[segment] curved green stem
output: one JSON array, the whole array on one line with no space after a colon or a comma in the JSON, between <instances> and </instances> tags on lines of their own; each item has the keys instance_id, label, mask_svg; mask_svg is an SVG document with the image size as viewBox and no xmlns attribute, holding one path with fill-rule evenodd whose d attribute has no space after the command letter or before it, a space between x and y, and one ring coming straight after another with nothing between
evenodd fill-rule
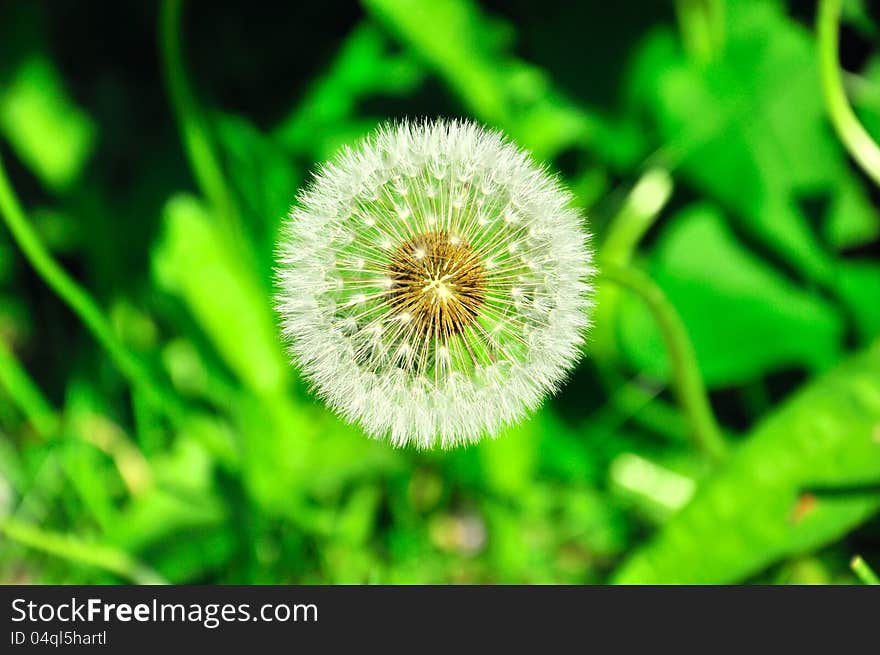
<instances>
[{"instance_id":1,"label":"curved green stem","mask_svg":"<svg viewBox=\"0 0 880 655\"><path fill-rule=\"evenodd\" d=\"M169 393L152 379L147 369L139 359L129 352L114 332L108 320L94 299L68 275L66 271L53 259L27 218L9 181L0 156L0 213L18 245L32 266L49 287L65 302L82 321L108 353L121 373L151 401L162 408L172 418L180 412L179 402L174 394Z\"/></svg>"},{"instance_id":2,"label":"curved green stem","mask_svg":"<svg viewBox=\"0 0 880 655\"><path fill-rule=\"evenodd\" d=\"M12 540L29 547L69 560L108 571L135 584L168 584L159 574L139 562L123 551L101 544L86 542L67 535L49 532L29 523L8 517L0 519L0 533Z\"/></svg>"},{"instance_id":3,"label":"curved green stem","mask_svg":"<svg viewBox=\"0 0 880 655\"><path fill-rule=\"evenodd\" d=\"M606 265L628 266L641 239L654 223L672 196L674 184L669 172L661 167L651 167L643 172L610 222L599 250L599 268ZM598 302L594 316L595 328L590 346L591 353L606 387L619 390L625 382L612 365L616 357L617 345L614 329L620 289L604 283L600 276L597 287ZM616 392L612 396L625 413L631 413L634 407L641 408L633 418L660 432L677 438L680 433L681 418L675 409L634 385L628 385L628 394L622 395Z\"/></svg>"},{"instance_id":4,"label":"curved green stem","mask_svg":"<svg viewBox=\"0 0 880 655\"><path fill-rule=\"evenodd\" d=\"M673 181L667 170L655 166L645 171L639 178L610 222L603 240L600 245L598 259L601 269L606 263L618 266L628 266L639 242L654 223L673 194ZM618 303L618 290L603 284L599 278L597 295L600 299L594 317L596 326L592 347L595 356L601 361L607 361L613 357L616 345L613 332Z\"/></svg>"},{"instance_id":5,"label":"curved green stem","mask_svg":"<svg viewBox=\"0 0 880 655\"><path fill-rule=\"evenodd\" d=\"M678 314L657 285L648 276L635 269L606 264L602 270L602 277L638 295L646 304L658 324L667 349L675 391L690 426L691 432L697 446L715 460L722 460L727 453L728 447L714 416L690 340Z\"/></svg>"},{"instance_id":6,"label":"curved green stem","mask_svg":"<svg viewBox=\"0 0 880 655\"><path fill-rule=\"evenodd\" d=\"M817 26L820 72L822 87L828 112L832 123L840 139L855 160L876 184L880 185L880 148L859 121L846 96L843 79L838 60L839 34L839 23L843 0L820 0Z\"/></svg>"},{"instance_id":7,"label":"curved green stem","mask_svg":"<svg viewBox=\"0 0 880 655\"><path fill-rule=\"evenodd\" d=\"M162 3L159 30L163 67L169 94L180 130L184 146L198 186L202 193L235 236L240 236L241 228L236 209L224 177L223 169L213 147L208 123L188 83L184 66L181 42L181 26L182 0L166 0Z\"/></svg>"},{"instance_id":8,"label":"curved green stem","mask_svg":"<svg viewBox=\"0 0 880 655\"><path fill-rule=\"evenodd\" d=\"M620 265L628 264L640 240L651 227L672 196L673 188L673 180L665 168L653 167L645 171L633 187L620 209L611 222L601 247L601 259Z\"/></svg>"}]
</instances>

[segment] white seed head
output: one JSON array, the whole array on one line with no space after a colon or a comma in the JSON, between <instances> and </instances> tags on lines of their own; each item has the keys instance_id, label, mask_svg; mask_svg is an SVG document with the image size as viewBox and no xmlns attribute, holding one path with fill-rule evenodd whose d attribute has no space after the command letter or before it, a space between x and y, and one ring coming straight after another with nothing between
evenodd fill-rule
<instances>
[{"instance_id":1,"label":"white seed head","mask_svg":"<svg viewBox=\"0 0 880 655\"><path fill-rule=\"evenodd\" d=\"M451 446L474 441L522 418L558 386L579 355L591 300L592 255L580 212L573 208L571 195L527 154L500 135L469 122L437 121L386 125L356 147L346 149L319 170L292 210L280 248L277 272L280 289L277 305L293 359L324 401L347 420L360 423L372 437L389 437L394 445Z\"/></svg>"}]
</instances>

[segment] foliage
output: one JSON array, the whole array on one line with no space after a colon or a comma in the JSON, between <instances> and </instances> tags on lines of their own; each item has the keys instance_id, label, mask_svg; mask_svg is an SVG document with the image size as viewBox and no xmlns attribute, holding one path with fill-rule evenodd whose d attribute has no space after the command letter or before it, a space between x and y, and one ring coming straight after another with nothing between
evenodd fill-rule
<instances>
[{"instance_id":1,"label":"foliage","mask_svg":"<svg viewBox=\"0 0 880 655\"><path fill-rule=\"evenodd\" d=\"M846 582L874 579L864 562L880 563L880 194L850 120L837 132L847 98L872 139L880 140L880 16L872 2L844 2L840 53L846 97L828 95L828 57L820 68L815 3L808 0L713 0L648 3L638 13L625 3L374 0L225 7L169 0L160 5L111 3L87 15L74 2L6 2L0 9L0 204L6 226L0 230L0 580L7 582L341 583ZM448 452L396 450L343 423L314 399L287 361L272 305L274 251L281 220L312 167L389 117L467 116L504 131L563 176L589 217L601 263L647 273L634 293L603 280L586 358L559 394L529 419L490 442ZM691 434L693 398L704 384L727 447L706 452ZM698 367L684 388L676 378L681 348ZM678 351L658 318L657 307L674 316Z\"/></svg>"}]
</instances>

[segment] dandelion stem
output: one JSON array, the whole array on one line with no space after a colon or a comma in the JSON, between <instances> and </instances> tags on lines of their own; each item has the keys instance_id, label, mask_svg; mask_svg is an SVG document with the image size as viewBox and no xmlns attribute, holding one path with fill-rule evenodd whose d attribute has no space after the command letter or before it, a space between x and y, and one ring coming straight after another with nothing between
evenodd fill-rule
<instances>
[{"instance_id":1,"label":"dandelion stem","mask_svg":"<svg viewBox=\"0 0 880 655\"><path fill-rule=\"evenodd\" d=\"M182 140L197 184L204 196L212 206L234 237L243 234L235 204L230 194L219 159L213 148L209 124L188 82L184 65L181 42L181 28L182 0L165 0L162 4L160 18L160 44L167 87L181 133Z\"/></svg>"},{"instance_id":2,"label":"dandelion stem","mask_svg":"<svg viewBox=\"0 0 880 655\"><path fill-rule=\"evenodd\" d=\"M168 584L165 580L155 571L134 559L127 553L106 545L84 541L68 535L50 532L34 525L10 517L0 518L0 534L23 545L72 561L106 570L135 584Z\"/></svg>"},{"instance_id":3,"label":"dandelion stem","mask_svg":"<svg viewBox=\"0 0 880 655\"><path fill-rule=\"evenodd\" d=\"M714 416L690 340L685 327L674 308L656 284L647 276L636 269L611 265L603 266L602 277L638 295L646 304L658 324L668 352L674 387L690 427L693 439L698 447L713 459L720 460L725 457L728 447Z\"/></svg>"},{"instance_id":4,"label":"dandelion stem","mask_svg":"<svg viewBox=\"0 0 880 655\"><path fill-rule=\"evenodd\" d=\"M4 341L0 338L0 384L17 405L39 435L45 438L51 437L58 424L59 419L51 405L46 399L38 387Z\"/></svg>"},{"instance_id":5,"label":"dandelion stem","mask_svg":"<svg viewBox=\"0 0 880 655\"><path fill-rule=\"evenodd\" d=\"M634 186L611 223L601 249L602 261L609 261L619 265L627 265L640 240L650 228L671 197L673 189L673 181L667 170L655 166L644 172Z\"/></svg>"},{"instance_id":6,"label":"dandelion stem","mask_svg":"<svg viewBox=\"0 0 880 655\"><path fill-rule=\"evenodd\" d=\"M152 379L150 373L140 360L128 351L114 332L109 322L96 302L53 258L30 223L9 181L0 157L0 212L14 239L32 266L44 281L74 312L82 321L108 353L121 373L152 402L163 409L172 418L181 412L178 399Z\"/></svg>"},{"instance_id":7,"label":"dandelion stem","mask_svg":"<svg viewBox=\"0 0 880 655\"><path fill-rule=\"evenodd\" d=\"M653 166L642 174L611 221L599 251L600 268L607 264L624 267L628 266L641 239L653 224L671 197L673 190L673 180L666 169ZM597 294L600 300L596 308L595 321L596 326L592 347L597 360L601 362L611 360L616 350L616 342L613 328L618 306L618 291L615 287L602 284L600 278Z\"/></svg>"},{"instance_id":8,"label":"dandelion stem","mask_svg":"<svg viewBox=\"0 0 880 655\"><path fill-rule=\"evenodd\" d=\"M880 585L880 578L860 555L856 555L852 560L850 566L852 570L864 585Z\"/></svg>"},{"instance_id":9,"label":"dandelion stem","mask_svg":"<svg viewBox=\"0 0 880 655\"><path fill-rule=\"evenodd\" d=\"M876 184L880 185L880 148L860 122L847 99L838 59L839 35L839 22L842 9L843 0L821 0L817 20L817 31L821 82L827 109L832 123L839 137L851 155Z\"/></svg>"},{"instance_id":10,"label":"dandelion stem","mask_svg":"<svg viewBox=\"0 0 880 655\"><path fill-rule=\"evenodd\" d=\"M610 223L599 250L599 269L607 265L628 266L640 241L656 220L672 195L674 186L673 179L665 168L655 166L647 169L636 182ZM625 382L612 364L617 352L616 334L614 328L621 290L612 284L603 283L601 276L598 280L598 303L595 309L595 327L591 344L592 353L607 388L616 390ZM623 410L629 412L633 403L642 408L636 415L636 419L665 434L677 436L678 412L637 386L631 386Z\"/></svg>"}]
</instances>

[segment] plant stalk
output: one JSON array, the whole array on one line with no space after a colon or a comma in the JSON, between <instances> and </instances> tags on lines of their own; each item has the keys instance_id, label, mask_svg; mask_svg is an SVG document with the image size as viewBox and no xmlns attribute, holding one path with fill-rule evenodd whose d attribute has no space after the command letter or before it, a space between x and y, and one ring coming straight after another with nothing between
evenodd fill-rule
<instances>
[{"instance_id":1,"label":"plant stalk","mask_svg":"<svg viewBox=\"0 0 880 655\"><path fill-rule=\"evenodd\" d=\"M708 396L686 328L674 308L656 284L646 275L636 269L609 264L602 267L602 277L636 294L647 306L659 327L668 353L674 389L688 422L696 446L715 461L723 460L728 452L728 446L712 411Z\"/></svg>"}]
</instances>

